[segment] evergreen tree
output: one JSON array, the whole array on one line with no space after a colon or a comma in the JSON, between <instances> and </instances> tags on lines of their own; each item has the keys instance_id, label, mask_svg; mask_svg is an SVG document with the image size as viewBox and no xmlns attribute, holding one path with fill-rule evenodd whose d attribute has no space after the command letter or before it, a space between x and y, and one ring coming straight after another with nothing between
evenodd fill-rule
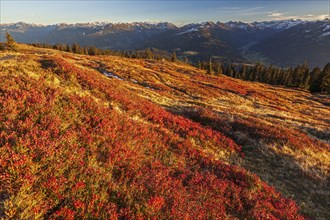
<instances>
[{"instance_id":1,"label":"evergreen tree","mask_svg":"<svg viewBox=\"0 0 330 220\"><path fill-rule=\"evenodd\" d=\"M246 77L246 70L247 68L244 64L240 69L239 71L240 79L244 79L245 81Z\"/></svg>"},{"instance_id":2,"label":"evergreen tree","mask_svg":"<svg viewBox=\"0 0 330 220\"><path fill-rule=\"evenodd\" d=\"M153 59L154 57L154 56L150 48L147 48L145 51L145 58L148 59Z\"/></svg>"},{"instance_id":3,"label":"evergreen tree","mask_svg":"<svg viewBox=\"0 0 330 220\"><path fill-rule=\"evenodd\" d=\"M302 68L303 76L300 83L299 87L304 89L308 89L309 88L310 80L310 73L309 69L307 65L307 64L306 60Z\"/></svg>"},{"instance_id":4,"label":"evergreen tree","mask_svg":"<svg viewBox=\"0 0 330 220\"><path fill-rule=\"evenodd\" d=\"M88 55L89 55L89 49L86 47L85 47L82 49L83 53L83 54ZM95 53L94 56L96 53L95 51Z\"/></svg>"},{"instance_id":5,"label":"evergreen tree","mask_svg":"<svg viewBox=\"0 0 330 220\"><path fill-rule=\"evenodd\" d=\"M321 73L322 77L320 89L321 92L326 92L330 93L330 63L329 63L323 68L322 75Z\"/></svg>"},{"instance_id":6,"label":"evergreen tree","mask_svg":"<svg viewBox=\"0 0 330 220\"><path fill-rule=\"evenodd\" d=\"M271 83L273 80L274 74L274 70L271 64L263 73L261 79L259 79L263 82L271 84Z\"/></svg>"},{"instance_id":7,"label":"evergreen tree","mask_svg":"<svg viewBox=\"0 0 330 220\"><path fill-rule=\"evenodd\" d=\"M233 68L232 70L232 65L228 65L226 69L225 74L226 75L230 77L234 77Z\"/></svg>"},{"instance_id":8,"label":"evergreen tree","mask_svg":"<svg viewBox=\"0 0 330 220\"><path fill-rule=\"evenodd\" d=\"M217 75L219 75L223 74L222 67L220 62L215 62L214 65L214 70Z\"/></svg>"},{"instance_id":9,"label":"evergreen tree","mask_svg":"<svg viewBox=\"0 0 330 220\"><path fill-rule=\"evenodd\" d=\"M222 63L219 62L219 66L218 64L219 68L217 71L218 75L222 75L223 73L223 67Z\"/></svg>"},{"instance_id":10,"label":"evergreen tree","mask_svg":"<svg viewBox=\"0 0 330 220\"><path fill-rule=\"evenodd\" d=\"M309 70L308 70L304 72L304 76L302 81L299 87L305 89L309 90L310 84L310 75Z\"/></svg>"},{"instance_id":11,"label":"evergreen tree","mask_svg":"<svg viewBox=\"0 0 330 220\"><path fill-rule=\"evenodd\" d=\"M229 65L232 67L230 67L232 74L232 76L235 78L237 78L237 72L235 67L234 64Z\"/></svg>"},{"instance_id":12,"label":"evergreen tree","mask_svg":"<svg viewBox=\"0 0 330 220\"><path fill-rule=\"evenodd\" d=\"M200 60L198 60L197 67L199 69L201 69L202 65Z\"/></svg>"},{"instance_id":13,"label":"evergreen tree","mask_svg":"<svg viewBox=\"0 0 330 220\"><path fill-rule=\"evenodd\" d=\"M310 86L309 88L311 92L320 92L321 85L322 81L321 76L321 69L319 67L315 67L310 74Z\"/></svg>"},{"instance_id":14,"label":"evergreen tree","mask_svg":"<svg viewBox=\"0 0 330 220\"><path fill-rule=\"evenodd\" d=\"M211 74L213 74L213 70L212 61L210 58L207 68L207 74L213 75Z\"/></svg>"},{"instance_id":15,"label":"evergreen tree","mask_svg":"<svg viewBox=\"0 0 330 220\"><path fill-rule=\"evenodd\" d=\"M278 85L283 85L284 83L284 77L285 73L284 75L285 72L283 68L279 70L277 79L276 80L275 84Z\"/></svg>"},{"instance_id":16,"label":"evergreen tree","mask_svg":"<svg viewBox=\"0 0 330 220\"><path fill-rule=\"evenodd\" d=\"M72 46L72 52L77 54L78 53L79 53L80 48L78 47L80 46L75 43L73 43Z\"/></svg>"},{"instance_id":17,"label":"evergreen tree","mask_svg":"<svg viewBox=\"0 0 330 220\"><path fill-rule=\"evenodd\" d=\"M12 36L7 32L6 33L6 41L7 39L6 46L5 44L7 50L16 51L17 49L15 43L16 43Z\"/></svg>"},{"instance_id":18,"label":"evergreen tree","mask_svg":"<svg viewBox=\"0 0 330 220\"><path fill-rule=\"evenodd\" d=\"M177 57L175 52L173 52L171 59L172 62L177 62Z\"/></svg>"},{"instance_id":19,"label":"evergreen tree","mask_svg":"<svg viewBox=\"0 0 330 220\"><path fill-rule=\"evenodd\" d=\"M53 49L58 50L59 48L58 49L58 44L56 44L52 46Z\"/></svg>"},{"instance_id":20,"label":"evergreen tree","mask_svg":"<svg viewBox=\"0 0 330 220\"><path fill-rule=\"evenodd\" d=\"M87 48L86 49L87 51L86 51L88 55L98 55L98 52L96 47L94 46L92 46L88 48L88 51Z\"/></svg>"},{"instance_id":21,"label":"evergreen tree","mask_svg":"<svg viewBox=\"0 0 330 220\"><path fill-rule=\"evenodd\" d=\"M257 62L259 63L256 63L252 71L251 78L250 76L250 81L259 81L260 77L261 78L260 74L261 75L260 73L262 69L262 67L261 63Z\"/></svg>"},{"instance_id":22,"label":"evergreen tree","mask_svg":"<svg viewBox=\"0 0 330 220\"><path fill-rule=\"evenodd\" d=\"M206 65L207 66L205 62L203 62L205 61L201 62L201 69L204 70L206 69Z\"/></svg>"},{"instance_id":23,"label":"evergreen tree","mask_svg":"<svg viewBox=\"0 0 330 220\"><path fill-rule=\"evenodd\" d=\"M293 68L290 67L287 71L287 77L288 75L287 79L287 83L284 85L290 86L294 85L293 84L294 79Z\"/></svg>"},{"instance_id":24,"label":"evergreen tree","mask_svg":"<svg viewBox=\"0 0 330 220\"><path fill-rule=\"evenodd\" d=\"M294 69L293 73L293 77L292 86L301 88L305 88L306 84L306 81L309 80L307 74L309 74L309 70L306 63L305 64L301 66L299 65Z\"/></svg>"},{"instance_id":25,"label":"evergreen tree","mask_svg":"<svg viewBox=\"0 0 330 220\"><path fill-rule=\"evenodd\" d=\"M251 68L247 68L246 71L245 77L246 75L245 80L249 80L251 76Z\"/></svg>"},{"instance_id":26,"label":"evergreen tree","mask_svg":"<svg viewBox=\"0 0 330 220\"><path fill-rule=\"evenodd\" d=\"M66 46L66 50L64 51L72 53L72 49L71 49L70 45L67 44Z\"/></svg>"}]
</instances>

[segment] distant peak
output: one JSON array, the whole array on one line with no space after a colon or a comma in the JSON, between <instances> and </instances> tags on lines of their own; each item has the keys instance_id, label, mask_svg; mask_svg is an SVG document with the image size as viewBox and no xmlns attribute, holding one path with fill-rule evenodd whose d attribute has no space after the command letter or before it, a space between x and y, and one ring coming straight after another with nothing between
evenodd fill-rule
<instances>
[{"instance_id":1,"label":"distant peak","mask_svg":"<svg viewBox=\"0 0 330 220\"><path fill-rule=\"evenodd\" d=\"M41 27L47 27L70 28L77 28L82 27L87 28L108 27L124 27L130 29L138 28L139 29L144 28L148 29L152 28L159 29L169 29L178 28L177 26L172 23L164 21L156 22L138 21L140 22L120 22L98 21L94 22L66 23L48 24L50 25L28 23L21 21L14 23L6 23L0 24L1 27L8 27L10 26L18 28ZM288 28L300 24L319 22L324 22L329 23L329 18L326 18L322 20L314 20L312 21L308 20L296 19L280 20L258 21L253 22L233 21L224 22L218 21L219 22L208 21L197 23L193 23L187 24L179 28L211 28L217 26L223 28L238 28L242 29L257 28L265 29L266 28L273 28L277 29Z\"/></svg>"}]
</instances>

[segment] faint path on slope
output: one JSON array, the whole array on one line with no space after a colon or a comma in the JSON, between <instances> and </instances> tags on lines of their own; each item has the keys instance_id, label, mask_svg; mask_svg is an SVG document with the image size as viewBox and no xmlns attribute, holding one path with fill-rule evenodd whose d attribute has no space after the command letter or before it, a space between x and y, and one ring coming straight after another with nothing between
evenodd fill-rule
<instances>
[{"instance_id":1,"label":"faint path on slope","mask_svg":"<svg viewBox=\"0 0 330 220\"><path fill-rule=\"evenodd\" d=\"M282 193L286 197L292 198L302 208L301 213L312 219L322 220L326 220L330 219L330 212L328 212L328 207L330 203L330 184L329 177L323 180L318 178L315 176L308 175L304 169L293 157L274 150L271 144L267 144L260 139L250 136L242 131L230 129L227 132L226 127L230 127L232 122L241 117L236 114L222 112L223 120L210 122L211 118L195 118L192 114L189 118L205 126L210 126L211 128L224 134L242 146L242 150L245 157L233 162L234 164L256 174L264 181L268 184L274 187L277 191ZM187 117L187 113L171 111L174 113ZM231 116L233 117L232 121L226 118Z\"/></svg>"},{"instance_id":2,"label":"faint path on slope","mask_svg":"<svg viewBox=\"0 0 330 220\"><path fill-rule=\"evenodd\" d=\"M0 57L0 61L4 61L12 59L13 58L17 56L15 55L5 55L7 56Z\"/></svg>"},{"instance_id":3,"label":"faint path on slope","mask_svg":"<svg viewBox=\"0 0 330 220\"><path fill-rule=\"evenodd\" d=\"M255 140L256 145L245 145L244 148L245 148L244 152L245 156L239 165L252 172L257 174L262 180L266 182L284 195L293 199L301 206L303 214L314 219L325 220L330 218L330 214L327 209L329 202L329 191L330 183L328 179L322 180L306 175L298 164L294 163L294 159L289 156L278 153L272 150L266 144L262 144Z\"/></svg>"}]
</instances>

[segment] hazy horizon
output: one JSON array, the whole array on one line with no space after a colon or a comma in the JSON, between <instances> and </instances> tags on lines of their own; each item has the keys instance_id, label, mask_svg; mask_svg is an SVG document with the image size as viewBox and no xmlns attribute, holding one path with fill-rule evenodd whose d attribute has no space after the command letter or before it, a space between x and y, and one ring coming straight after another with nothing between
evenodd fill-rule
<instances>
[{"instance_id":1,"label":"hazy horizon","mask_svg":"<svg viewBox=\"0 0 330 220\"><path fill-rule=\"evenodd\" d=\"M77 24L91 24L95 23L116 24L123 24L142 23L156 24L163 23L169 23L177 26L178 27L182 27L185 25L194 24L192 23L198 24L206 22L211 22L215 23L220 22L224 23L231 22L243 22L249 24L256 22L262 22L281 21L297 20L308 21L320 21L325 20L330 18L318 19L310 20L302 19L296 18L298 19L293 19L273 20L265 20L246 22L238 20L222 21L204 21L188 23L183 25L177 25L173 23L166 21L139 21L125 22L99 21L94 21L78 22L72 23L68 22L52 23L47 24L27 22L23 21L10 22L6 23L0 23L3 25L13 24L22 23L38 25L43 26L48 26L62 24L72 25Z\"/></svg>"},{"instance_id":2,"label":"hazy horizon","mask_svg":"<svg viewBox=\"0 0 330 220\"><path fill-rule=\"evenodd\" d=\"M79 23L107 22L112 23L153 22L167 22L175 24L177 26L182 26L191 23L199 23L207 21L217 22L240 21L250 23L256 21L285 20L293 19L310 20L322 20L329 17L329 1L235 1L17 1L1 0L1 24L10 23L22 22L46 25L62 23L74 24Z\"/></svg>"}]
</instances>

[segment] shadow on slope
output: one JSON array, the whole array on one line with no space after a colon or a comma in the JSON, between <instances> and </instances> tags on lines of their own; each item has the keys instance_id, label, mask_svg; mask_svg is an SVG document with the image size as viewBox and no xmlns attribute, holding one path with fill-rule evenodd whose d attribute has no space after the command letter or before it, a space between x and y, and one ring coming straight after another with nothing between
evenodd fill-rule
<instances>
[{"instance_id":1,"label":"shadow on slope","mask_svg":"<svg viewBox=\"0 0 330 220\"><path fill-rule=\"evenodd\" d=\"M328 175L322 179L306 171L306 168L295 162L295 158L289 155L284 154L277 150L275 145L281 145L280 143L276 143L276 139L264 141L264 137L258 135L258 130L251 130L250 126L248 131L242 124L237 124L233 116L229 114L216 118L209 117L202 113L204 110L199 111L195 109L187 109L176 113L193 120L205 126L209 126L213 129L222 133L233 139L237 143L242 145L242 150L244 157L236 161L237 165L241 166L250 171L257 174L261 179L281 192L286 196L291 198L297 202L302 208L302 214L313 219L320 219L325 220L330 218L328 207L330 203L330 193L328 189L330 188L330 183ZM287 147L283 143L280 147ZM316 171L319 168L315 167Z\"/></svg>"}]
</instances>

